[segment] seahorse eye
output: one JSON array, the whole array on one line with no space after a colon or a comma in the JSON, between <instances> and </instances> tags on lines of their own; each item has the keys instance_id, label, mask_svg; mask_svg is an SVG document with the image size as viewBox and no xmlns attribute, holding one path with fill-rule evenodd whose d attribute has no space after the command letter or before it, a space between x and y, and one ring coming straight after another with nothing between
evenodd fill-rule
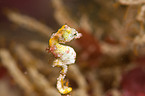
<instances>
[{"instance_id":1,"label":"seahorse eye","mask_svg":"<svg viewBox=\"0 0 145 96\"><path fill-rule=\"evenodd\" d=\"M73 34L76 35L77 35L77 33Z\"/></svg>"}]
</instances>

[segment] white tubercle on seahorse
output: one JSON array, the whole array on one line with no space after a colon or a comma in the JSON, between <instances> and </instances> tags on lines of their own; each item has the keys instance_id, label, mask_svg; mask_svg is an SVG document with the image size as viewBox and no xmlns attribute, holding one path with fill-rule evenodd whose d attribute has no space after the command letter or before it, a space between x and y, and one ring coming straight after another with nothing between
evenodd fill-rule
<instances>
[{"instance_id":1,"label":"white tubercle on seahorse","mask_svg":"<svg viewBox=\"0 0 145 96\"><path fill-rule=\"evenodd\" d=\"M52 66L55 67L55 66L57 67L61 67L62 69L60 73L60 75L57 79L57 87L58 91L62 94L67 94L71 92L72 90L72 88L64 85L65 81L64 80L68 69L68 65L75 63L76 55L76 53L73 48L69 46L63 45L61 44L66 44L64 43L69 42L74 39L80 38L82 35L82 34L77 32L74 28L71 28L67 25L63 25L57 32L52 35L49 41L49 51L54 54L54 55L56 58L54 61Z\"/></svg>"}]
</instances>

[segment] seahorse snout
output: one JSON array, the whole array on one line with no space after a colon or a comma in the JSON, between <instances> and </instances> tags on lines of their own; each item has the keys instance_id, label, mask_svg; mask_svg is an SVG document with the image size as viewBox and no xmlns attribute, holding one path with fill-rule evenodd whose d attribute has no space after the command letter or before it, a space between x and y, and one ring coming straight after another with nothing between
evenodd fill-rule
<instances>
[{"instance_id":1,"label":"seahorse snout","mask_svg":"<svg viewBox=\"0 0 145 96\"><path fill-rule=\"evenodd\" d=\"M76 37L75 35L75 39L79 38L83 35L80 33L78 33Z\"/></svg>"}]
</instances>

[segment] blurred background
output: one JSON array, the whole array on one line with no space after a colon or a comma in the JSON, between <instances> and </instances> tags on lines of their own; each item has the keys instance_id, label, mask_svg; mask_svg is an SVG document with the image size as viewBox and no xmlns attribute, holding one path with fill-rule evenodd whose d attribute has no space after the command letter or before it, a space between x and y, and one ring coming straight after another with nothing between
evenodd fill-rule
<instances>
[{"instance_id":1,"label":"blurred background","mask_svg":"<svg viewBox=\"0 0 145 96\"><path fill-rule=\"evenodd\" d=\"M67 79L69 82L69 86L73 87L73 91L71 92L72 96L145 96L145 33L144 29L145 25L145 0L0 0L0 96L60 96L56 88L56 80L59 75L60 68L54 68L51 66L53 61L55 58L53 54L49 53L45 50L48 46L48 41L52 33L57 31L62 25L66 24L74 28L84 35L79 39L66 44L67 45L72 46L77 53L76 63L70 66L68 70Z\"/></svg>"}]
</instances>

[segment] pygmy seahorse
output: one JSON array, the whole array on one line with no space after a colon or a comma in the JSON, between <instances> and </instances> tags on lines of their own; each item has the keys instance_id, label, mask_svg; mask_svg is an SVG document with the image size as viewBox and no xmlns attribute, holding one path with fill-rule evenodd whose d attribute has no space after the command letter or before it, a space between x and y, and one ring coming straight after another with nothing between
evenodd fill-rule
<instances>
[{"instance_id":1,"label":"pygmy seahorse","mask_svg":"<svg viewBox=\"0 0 145 96\"><path fill-rule=\"evenodd\" d=\"M69 46L63 45L61 44L66 44L64 43L69 42L74 39L80 38L82 35L82 34L77 32L74 28L70 28L68 25L64 25L55 33L53 33L49 41L49 51L54 54L54 55L56 58L54 61L52 66L55 67L55 66L57 67L61 67L61 69L62 69L58 78L57 79L57 87L58 91L62 94L67 94L71 92L72 90L72 88L70 87L67 86L69 85L64 85L65 81L64 80L67 72L68 66L69 65L75 63L76 55L76 53L73 48Z\"/></svg>"}]
</instances>

